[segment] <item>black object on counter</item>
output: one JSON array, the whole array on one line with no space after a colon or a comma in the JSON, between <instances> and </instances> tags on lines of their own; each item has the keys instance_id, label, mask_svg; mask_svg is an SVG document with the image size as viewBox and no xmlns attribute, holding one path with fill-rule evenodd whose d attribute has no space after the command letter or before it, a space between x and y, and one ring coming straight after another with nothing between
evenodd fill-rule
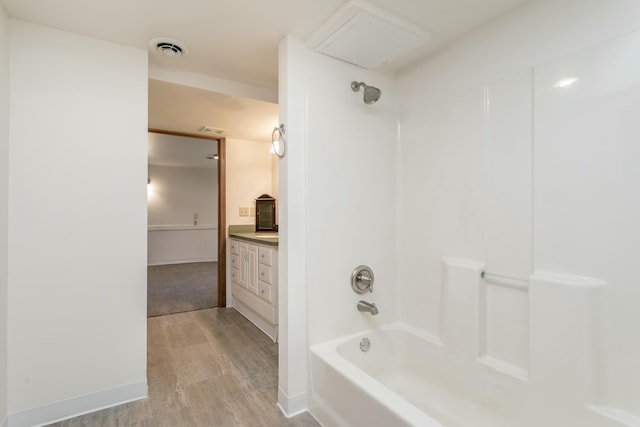
<instances>
[{"instance_id":1,"label":"black object on counter","mask_svg":"<svg viewBox=\"0 0 640 427\"><path fill-rule=\"evenodd\" d=\"M276 216L276 199L268 194L264 194L256 199L256 222L255 231L277 231Z\"/></svg>"}]
</instances>

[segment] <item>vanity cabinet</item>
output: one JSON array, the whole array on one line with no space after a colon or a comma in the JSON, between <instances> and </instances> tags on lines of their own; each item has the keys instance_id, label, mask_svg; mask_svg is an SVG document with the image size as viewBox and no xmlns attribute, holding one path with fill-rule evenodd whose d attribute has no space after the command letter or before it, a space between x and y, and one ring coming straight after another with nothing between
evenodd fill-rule
<instances>
[{"instance_id":1,"label":"vanity cabinet","mask_svg":"<svg viewBox=\"0 0 640 427\"><path fill-rule=\"evenodd\" d=\"M239 242L238 244L239 252L238 283L251 291L257 293L257 263L258 249L257 245L251 244L244 242Z\"/></svg>"},{"instance_id":2,"label":"vanity cabinet","mask_svg":"<svg viewBox=\"0 0 640 427\"><path fill-rule=\"evenodd\" d=\"M239 312L261 329L276 342L277 340L277 271L278 251L277 246L256 243L234 238L230 238L230 244L231 260L230 264L232 289L233 305Z\"/></svg>"}]
</instances>

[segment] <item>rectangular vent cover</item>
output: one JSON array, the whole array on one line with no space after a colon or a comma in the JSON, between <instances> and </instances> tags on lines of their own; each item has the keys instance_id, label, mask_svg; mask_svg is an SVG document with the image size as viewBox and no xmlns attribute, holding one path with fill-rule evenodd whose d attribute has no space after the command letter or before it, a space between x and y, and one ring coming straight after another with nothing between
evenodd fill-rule
<instances>
[{"instance_id":1,"label":"rectangular vent cover","mask_svg":"<svg viewBox=\"0 0 640 427\"><path fill-rule=\"evenodd\" d=\"M367 69L375 69L381 67L422 44L428 40L428 34L420 29L383 10L362 1L352 1L337 12L307 40L307 44L312 48L321 53Z\"/></svg>"}]
</instances>

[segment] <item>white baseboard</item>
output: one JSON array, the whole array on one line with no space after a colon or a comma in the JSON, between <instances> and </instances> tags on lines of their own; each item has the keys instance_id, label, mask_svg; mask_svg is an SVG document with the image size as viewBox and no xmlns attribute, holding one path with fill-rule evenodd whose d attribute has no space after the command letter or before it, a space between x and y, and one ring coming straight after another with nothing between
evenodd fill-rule
<instances>
[{"instance_id":1,"label":"white baseboard","mask_svg":"<svg viewBox=\"0 0 640 427\"><path fill-rule=\"evenodd\" d=\"M14 414L10 414L3 427L36 427L46 425L89 413L137 400L143 399L147 397L147 381L139 382L86 395L43 406Z\"/></svg>"},{"instance_id":2,"label":"white baseboard","mask_svg":"<svg viewBox=\"0 0 640 427\"><path fill-rule=\"evenodd\" d=\"M232 300L232 304L231 306L268 336L276 343L278 339L278 326L272 324L268 321L263 318L259 315L253 310L245 304L238 299L234 297Z\"/></svg>"},{"instance_id":3,"label":"white baseboard","mask_svg":"<svg viewBox=\"0 0 640 427\"><path fill-rule=\"evenodd\" d=\"M168 260L160 260L148 261L148 266L166 265L175 264L193 263L208 262L216 262L218 261L217 257L203 257L201 258L180 259Z\"/></svg>"},{"instance_id":4,"label":"white baseboard","mask_svg":"<svg viewBox=\"0 0 640 427\"><path fill-rule=\"evenodd\" d=\"M307 393L302 393L292 397L288 397L286 393L280 388L278 388L278 401L277 405L286 417L289 418L300 414L307 411Z\"/></svg>"}]
</instances>

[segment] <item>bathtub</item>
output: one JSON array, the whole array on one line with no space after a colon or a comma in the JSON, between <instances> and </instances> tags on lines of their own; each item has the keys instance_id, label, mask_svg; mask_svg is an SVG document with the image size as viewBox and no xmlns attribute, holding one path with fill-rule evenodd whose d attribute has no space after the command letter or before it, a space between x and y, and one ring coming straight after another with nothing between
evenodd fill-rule
<instances>
[{"instance_id":1,"label":"bathtub","mask_svg":"<svg viewBox=\"0 0 640 427\"><path fill-rule=\"evenodd\" d=\"M466 363L459 363L448 355L438 339L401 323L397 323L374 331L367 331L311 347L310 353L311 385L310 411L323 426L365 426L477 427L511 427L521 425L517 414L522 408L520 401L509 402L523 390L515 390L508 384L497 384L465 368ZM364 353L360 348L362 337L370 340L370 349ZM496 394L507 407L496 408Z\"/></svg>"}]
</instances>

